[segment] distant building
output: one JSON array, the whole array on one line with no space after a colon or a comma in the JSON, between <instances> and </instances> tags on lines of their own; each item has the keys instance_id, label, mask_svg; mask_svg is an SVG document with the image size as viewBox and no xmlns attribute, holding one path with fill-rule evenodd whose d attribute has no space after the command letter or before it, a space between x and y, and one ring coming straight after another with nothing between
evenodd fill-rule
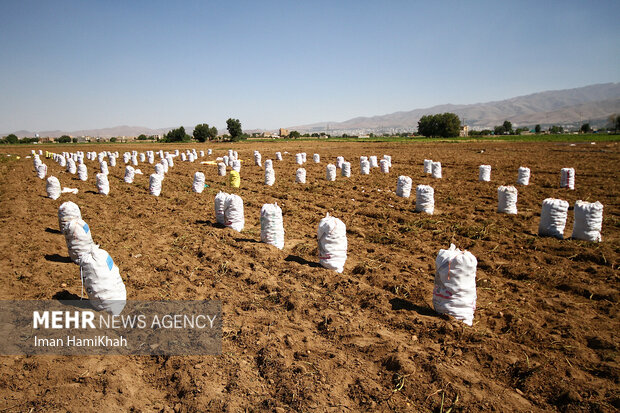
<instances>
[{"instance_id":1,"label":"distant building","mask_svg":"<svg viewBox=\"0 0 620 413\"><path fill-rule=\"evenodd\" d=\"M54 138L48 137L40 137L39 139L39 143L50 143L54 142Z\"/></svg>"},{"instance_id":2,"label":"distant building","mask_svg":"<svg viewBox=\"0 0 620 413\"><path fill-rule=\"evenodd\" d=\"M468 125L464 125L460 127L459 136L462 137L468 137L469 128Z\"/></svg>"},{"instance_id":3,"label":"distant building","mask_svg":"<svg viewBox=\"0 0 620 413\"><path fill-rule=\"evenodd\" d=\"M290 131L286 129L280 128L279 131L279 136L282 137L288 137L290 133Z\"/></svg>"},{"instance_id":4,"label":"distant building","mask_svg":"<svg viewBox=\"0 0 620 413\"><path fill-rule=\"evenodd\" d=\"M271 136L275 135L270 132L263 132L262 135L262 137L273 137Z\"/></svg>"}]
</instances>

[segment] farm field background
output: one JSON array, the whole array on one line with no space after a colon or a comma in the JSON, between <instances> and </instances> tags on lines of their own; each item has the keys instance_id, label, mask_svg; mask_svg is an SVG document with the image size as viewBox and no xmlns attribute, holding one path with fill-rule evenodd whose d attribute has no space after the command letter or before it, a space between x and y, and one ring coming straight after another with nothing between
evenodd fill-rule
<instances>
[{"instance_id":1,"label":"farm field background","mask_svg":"<svg viewBox=\"0 0 620 413\"><path fill-rule=\"evenodd\" d=\"M300 141L288 142L19 146L0 148L0 152L22 156L0 157L0 263L2 270L0 299L54 299L80 295L79 267L69 262L64 238L58 231L57 208L63 201L76 201L92 231L94 241L109 252L120 269L130 299L153 300L220 299L224 307L223 355L202 357L0 356L0 411L84 411L117 409L139 411L433 411L615 411L620 407L618 349L618 259L620 250L619 142L590 144L490 142L420 143ZM57 151L103 151L213 149L213 154L192 163L178 160L165 177L160 198L148 194L148 177L154 166L141 163L134 184L123 183L124 163L110 168L110 196L96 194L95 177L99 163L85 160L90 178L84 183L49 159L41 159L63 187L79 188L78 195L64 194L56 201L46 198L45 181L37 178L28 155L32 148ZM452 243L477 257L477 309L472 327L436 314L431 307L436 253ZM565 236L571 236L575 200L599 201L605 205L601 244L537 236L542 200L549 197L567 200L570 206ZM318 266L316 232L319 221L327 212L346 223L349 248L343 275ZM240 233L216 226L212 201L219 190L240 194L245 204L245 229ZM283 209L286 244L282 251L260 242L260 207L275 202ZM514 185L519 165L531 168L530 186L518 186L518 216L496 214L498 185ZM228 149L238 150L242 164L240 189L226 188L226 177L217 177L217 166L198 163L224 155ZM387 175L374 168L367 177L359 174L359 156L391 154L393 167ZM435 215L415 213L415 185L428 184L435 188ZM352 177L326 182L325 165L340 155L352 164ZM264 170L253 164L253 150L274 161L276 181L273 187L264 186ZM307 184L295 184L296 152L307 152ZM399 174L413 178L412 199L398 198L394 193ZM575 191L559 188L560 168L576 168ZM443 179L434 179L422 172L424 158L442 162ZM204 171L208 186L201 195L191 191L194 172ZM478 182L478 165L492 165L491 182ZM275 151L287 152L281 162L275 160ZM321 164L312 163L312 153L321 154Z\"/></svg>"}]
</instances>

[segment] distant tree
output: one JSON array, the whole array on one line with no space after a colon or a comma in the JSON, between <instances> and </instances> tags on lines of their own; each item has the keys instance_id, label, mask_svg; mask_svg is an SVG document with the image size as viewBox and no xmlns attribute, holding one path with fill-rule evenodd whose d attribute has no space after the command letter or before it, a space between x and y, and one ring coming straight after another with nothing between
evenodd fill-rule
<instances>
[{"instance_id":1,"label":"distant tree","mask_svg":"<svg viewBox=\"0 0 620 413\"><path fill-rule=\"evenodd\" d=\"M559 134L564 132L564 130L562 126L558 126L554 125L549 128L549 132L553 134Z\"/></svg>"},{"instance_id":2,"label":"distant tree","mask_svg":"<svg viewBox=\"0 0 620 413\"><path fill-rule=\"evenodd\" d=\"M137 138L137 140L143 141L141 140L147 140L148 138L145 134L140 134Z\"/></svg>"},{"instance_id":3,"label":"distant tree","mask_svg":"<svg viewBox=\"0 0 620 413\"><path fill-rule=\"evenodd\" d=\"M517 128L514 132L515 134L520 135L524 132L530 131L529 130L529 128L525 127L519 127L521 128Z\"/></svg>"},{"instance_id":4,"label":"distant tree","mask_svg":"<svg viewBox=\"0 0 620 413\"><path fill-rule=\"evenodd\" d=\"M447 113L431 115L426 115L421 118L418 123L418 133L427 137L445 137L443 138L459 136L460 126L460 119L456 114L447 112Z\"/></svg>"},{"instance_id":5,"label":"distant tree","mask_svg":"<svg viewBox=\"0 0 620 413\"><path fill-rule=\"evenodd\" d=\"M296 131L291 131L289 134L289 138L294 139L300 138L301 136L300 132Z\"/></svg>"},{"instance_id":6,"label":"distant tree","mask_svg":"<svg viewBox=\"0 0 620 413\"><path fill-rule=\"evenodd\" d=\"M608 131L613 131L613 133L617 133L620 128L620 115L618 114L614 114L609 117L607 127Z\"/></svg>"},{"instance_id":7,"label":"distant tree","mask_svg":"<svg viewBox=\"0 0 620 413\"><path fill-rule=\"evenodd\" d=\"M509 134L514 134L512 124L510 121L505 120L502 126L504 127L506 133Z\"/></svg>"},{"instance_id":8,"label":"distant tree","mask_svg":"<svg viewBox=\"0 0 620 413\"><path fill-rule=\"evenodd\" d=\"M343 138L347 138L350 136L348 134L344 133L340 136Z\"/></svg>"},{"instance_id":9,"label":"distant tree","mask_svg":"<svg viewBox=\"0 0 620 413\"><path fill-rule=\"evenodd\" d=\"M193 133L193 137L200 142L204 142L208 140L210 140L210 131L211 129L208 124L204 123L206 124L197 124L194 129Z\"/></svg>"},{"instance_id":10,"label":"distant tree","mask_svg":"<svg viewBox=\"0 0 620 413\"><path fill-rule=\"evenodd\" d=\"M311 137L316 137L316 138L320 137L319 133L313 133L312 132Z\"/></svg>"},{"instance_id":11,"label":"distant tree","mask_svg":"<svg viewBox=\"0 0 620 413\"><path fill-rule=\"evenodd\" d=\"M541 128L540 124L537 124L535 127L535 133L539 134L541 132Z\"/></svg>"},{"instance_id":12,"label":"distant tree","mask_svg":"<svg viewBox=\"0 0 620 413\"><path fill-rule=\"evenodd\" d=\"M243 135L241 123L238 119L229 118L227 121L227 129L231 137L232 142L233 141L237 141L242 139L242 135Z\"/></svg>"},{"instance_id":13,"label":"distant tree","mask_svg":"<svg viewBox=\"0 0 620 413\"><path fill-rule=\"evenodd\" d=\"M55 140L59 143L69 143L71 142L71 138L67 135L64 135L60 137Z\"/></svg>"},{"instance_id":14,"label":"distant tree","mask_svg":"<svg viewBox=\"0 0 620 413\"><path fill-rule=\"evenodd\" d=\"M504 135L506 132L506 130L504 126L503 125L499 125L494 127L494 135Z\"/></svg>"},{"instance_id":15,"label":"distant tree","mask_svg":"<svg viewBox=\"0 0 620 413\"><path fill-rule=\"evenodd\" d=\"M75 143L79 142L78 141L78 139L76 138L72 138L72 142Z\"/></svg>"},{"instance_id":16,"label":"distant tree","mask_svg":"<svg viewBox=\"0 0 620 413\"><path fill-rule=\"evenodd\" d=\"M110 142L117 142L117 138L115 137L111 137L110 140Z\"/></svg>"},{"instance_id":17,"label":"distant tree","mask_svg":"<svg viewBox=\"0 0 620 413\"><path fill-rule=\"evenodd\" d=\"M581 125L580 132L582 133L590 133L592 130L589 123L585 123Z\"/></svg>"},{"instance_id":18,"label":"distant tree","mask_svg":"<svg viewBox=\"0 0 620 413\"><path fill-rule=\"evenodd\" d=\"M172 130L168 132L165 136L165 141L168 142L179 142L188 141L190 140L190 136L186 134L184 127L182 126L180 127Z\"/></svg>"},{"instance_id":19,"label":"distant tree","mask_svg":"<svg viewBox=\"0 0 620 413\"><path fill-rule=\"evenodd\" d=\"M3 139L4 143L13 144L17 143L19 142L19 138L14 134L10 134Z\"/></svg>"}]
</instances>

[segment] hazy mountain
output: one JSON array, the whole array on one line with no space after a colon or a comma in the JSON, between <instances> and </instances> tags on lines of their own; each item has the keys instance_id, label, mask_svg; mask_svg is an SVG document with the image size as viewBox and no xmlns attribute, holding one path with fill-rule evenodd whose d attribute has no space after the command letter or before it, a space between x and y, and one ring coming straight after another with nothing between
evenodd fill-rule
<instances>
[{"instance_id":1,"label":"hazy mountain","mask_svg":"<svg viewBox=\"0 0 620 413\"><path fill-rule=\"evenodd\" d=\"M359 117L341 122L323 122L307 125L289 127L290 130L307 131L325 131L328 127L331 131L350 130L417 129L417 122L423 115L450 112L456 113L468 126L476 128L491 128L508 120L517 126L525 126L557 124L576 124L589 121L594 124L604 124L609 116L620 112L620 83L607 83L566 90L549 91L522 96L500 101L462 105L445 104L428 108L371 117Z\"/></svg>"},{"instance_id":2,"label":"hazy mountain","mask_svg":"<svg viewBox=\"0 0 620 413\"><path fill-rule=\"evenodd\" d=\"M355 133L391 130L417 130L417 122L423 115L450 112L456 113L469 126L477 129L484 128L492 128L508 119L515 126L532 126L539 123L544 127L550 125L579 125L588 121L594 126L603 126L611 115L620 113L620 83L606 83L571 89L542 92L499 101L461 105L446 104L423 109L397 112L385 115L368 117L358 117L341 122L323 122L306 125L288 127L289 130L297 130L301 132L322 132L328 130L333 133L349 131ZM1 133L0 137L13 133L19 137L33 137L37 132L40 136L58 137L64 135L73 136L110 137L147 135L163 135L174 127L154 129L138 126L118 126L109 128L67 131L29 131L23 130L12 132ZM191 135L193 131L193 126L185 126L186 132ZM226 133L226 130L219 130L219 133Z\"/></svg>"}]
</instances>

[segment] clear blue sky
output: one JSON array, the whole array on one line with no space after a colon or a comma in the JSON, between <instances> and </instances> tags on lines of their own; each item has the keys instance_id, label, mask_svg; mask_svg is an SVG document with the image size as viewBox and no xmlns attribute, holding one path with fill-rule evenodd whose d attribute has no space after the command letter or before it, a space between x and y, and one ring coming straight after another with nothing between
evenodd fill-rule
<instances>
[{"instance_id":1,"label":"clear blue sky","mask_svg":"<svg viewBox=\"0 0 620 413\"><path fill-rule=\"evenodd\" d=\"M86 129L126 125L158 128L207 122L224 129L227 117L240 118L244 129L282 127L324 121L341 121L358 116L372 116L448 103L463 104L498 100L541 91L620 81L620 1L502 1L222 1L22 1L0 0L0 132Z\"/></svg>"}]
</instances>

